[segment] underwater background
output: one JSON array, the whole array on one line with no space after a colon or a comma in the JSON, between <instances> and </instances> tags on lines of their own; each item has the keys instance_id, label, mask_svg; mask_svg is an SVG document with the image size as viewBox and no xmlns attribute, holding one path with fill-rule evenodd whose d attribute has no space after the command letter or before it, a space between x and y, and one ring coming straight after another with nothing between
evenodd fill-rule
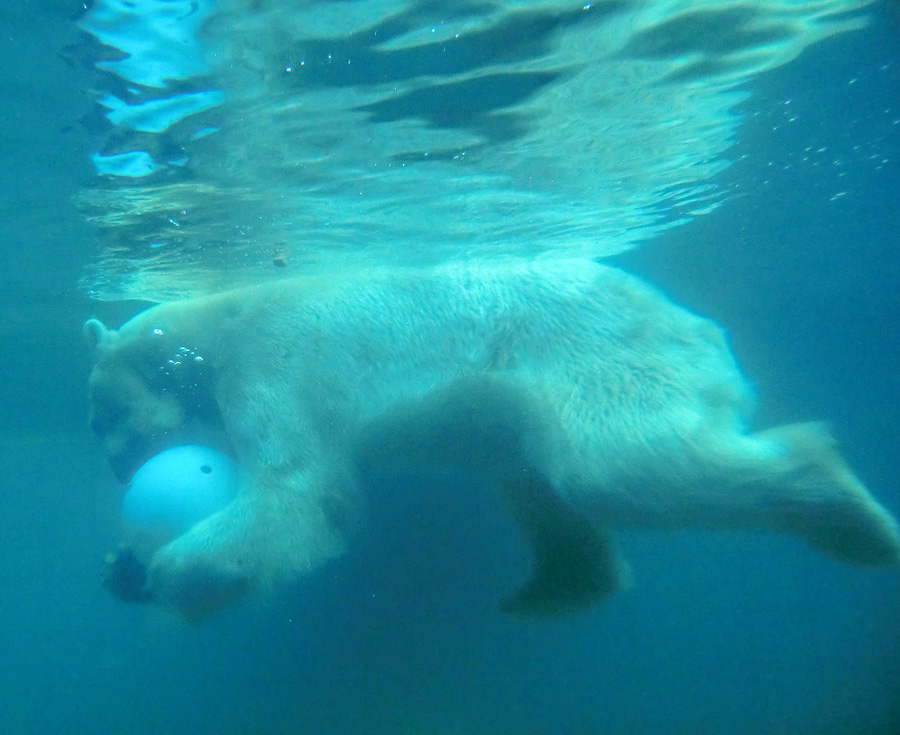
<instances>
[{"instance_id":1,"label":"underwater background","mask_svg":"<svg viewBox=\"0 0 900 735\"><path fill-rule=\"evenodd\" d=\"M223 87L223 98L205 96L198 129L153 131L108 116L100 100L122 92L96 63L106 57L89 31L91 3L26 0L0 10L0 333L3 374L0 403L0 733L284 733L384 735L682 735L894 735L900 732L900 571L847 568L783 537L706 532L623 532L618 536L635 572L635 587L584 615L526 622L501 616L496 601L527 573L527 559L498 501L469 496L458 487L389 488L369 530L351 552L266 604L242 608L200 626L189 627L165 611L118 604L99 586L103 556L119 542L121 494L87 428L86 383L90 362L80 326L91 315L116 325L145 306L139 300L268 277L261 264L311 224L282 228L284 209L260 210L262 250L252 250L253 227L233 240L220 232L213 245L198 238L230 208L241 167L215 168L217 140L246 140L253 121L267 120L267 100L287 104L284 90L250 98L258 77L224 78L207 69L173 87L188 95ZM900 515L900 7L884 1L861 8L868 22L818 40L794 57L726 86L728 117L713 117L719 133L689 177L599 149L596 158L564 163L534 191L521 184L521 162L565 155L565 145L544 149L521 106L505 116L485 113L472 127L439 115L406 134L426 148L437 130L447 160L410 184L410 191L438 199L442 185L461 187L424 214L436 223L425 230L390 197L394 180L371 177L372 197L341 226L309 235L317 257L289 252L290 268L357 257L334 247L361 222L388 222L406 260L417 256L412 247L464 243L480 222L496 241L517 237L537 253L550 241L567 251L602 219L601 233L616 230L616 202L624 202L620 230L638 229L599 254L662 287L675 301L724 325L740 363L761 396L756 426L820 419L829 421L850 463L883 504ZM192 235L176 241L161 216L103 219L102 212L175 195L199 196ZM307 169L297 187L327 183L313 204L339 216L347 193L336 189L365 143L355 139L333 169ZM112 174L96 158L139 148L176 173L164 180L147 171ZM368 133L371 120L396 124L386 105L367 100L369 116L336 131L350 137ZM626 173L576 190L556 176L581 176L604 163ZM448 164L466 146L477 162L459 183ZM673 60L681 51L660 41L649 51L645 35L644 56ZM527 46L529 25L515 16L502 27ZM223 2L251 19L273 3ZM483 87L453 87L460 109L483 109L467 96ZM438 216L464 206L467 227L453 229ZM532 230L504 227L530 209L540 213ZM554 219L559 191L579 228ZM680 193L639 199L643 173L656 191ZM417 87L403 92L420 106L436 103ZM350 82L323 74L322 89L344 89ZM480 198L503 190L503 203L480 209ZM363 3L338 3L350 24ZM610 195L576 207L594 186ZM377 246L378 257L391 257L389 237ZM709 131L699 121L684 146ZM268 169L255 167L251 183L265 182ZM436 3L434 11L452 15L453 3ZM696 92L696 76L682 87L687 98ZM291 173L278 168L275 180L282 187ZM395 48L422 48L412 36ZM418 167L412 144L401 153ZM487 23L481 50L493 44ZM247 59L232 54L223 69Z\"/></svg>"}]
</instances>

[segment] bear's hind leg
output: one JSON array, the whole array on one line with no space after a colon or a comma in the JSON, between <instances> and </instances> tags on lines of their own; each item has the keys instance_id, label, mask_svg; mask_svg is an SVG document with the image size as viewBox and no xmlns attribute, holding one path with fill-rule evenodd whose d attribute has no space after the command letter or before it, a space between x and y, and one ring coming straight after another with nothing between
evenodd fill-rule
<instances>
[{"instance_id":1,"label":"bear's hind leg","mask_svg":"<svg viewBox=\"0 0 900 735\"><path fill-rule=\"evenodd\" d=\"M514 516L523 530L533 554L533 570L531 578L516 592L502 602L501 608L504 612L526 616L567 614L583 610L628 585L630 574L612 539L606 530L590 522L561 501L546 481L537 476L532 479L515 481L504 486L503 494L509 502Z\"/></svg>"},{"instance_id":2,"label":"bear's hind leg","mask_svg":"<svg viewBox=\"0 0 900 735\"><path fill-rule=\"evenodd\" d=\"M834 448L834 442L824 425L813 423L783 426L756 434L751 439L761 442L773 455L767 484L772 490L759 496L757 509L763 511L763 523L774 530L798 535L816 549L845 562L872 565L888 565L900 562L900 535L896 521L871 495Z\"/></svg>"}]
</instances>

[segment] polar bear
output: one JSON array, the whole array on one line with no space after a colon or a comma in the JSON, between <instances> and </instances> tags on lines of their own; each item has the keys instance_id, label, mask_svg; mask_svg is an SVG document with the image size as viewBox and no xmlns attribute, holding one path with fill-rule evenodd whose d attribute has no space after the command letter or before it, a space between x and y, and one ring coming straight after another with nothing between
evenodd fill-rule
<instances>
[{"instance_id":1,"label":"polar bear","mask_svg":"<svg viewBox=\"0 0 900 735\"><path fill-rule=\"evenodd\" d=\"M241 468L238 494L228 506L153 550L146 566L126 549L110 559L108 585L122 598L155 601L175 607L191 620L203 617L245 594L299 576L342 552L365 517L366 490L385 480L398 482L450 472L475 476L501 494L533 553L533 576L501 606L516 614L550 614L583 609L622 587L628 573L609 531L609 527L697 527L765 530L793 534L838 560L883 566L900 562L898 525L843 462L822 424L796 424L749 434L746 423L753 399L718 326L690 314L638 279L610 266L574 260L532 262L511 260L404 269L388 268L289 279L150 308L114 332L93 318L83 328L96 356L90 380L90 426L102 441L112 467L123 483L150 456L172 444L198 440L218 446L235 458Z\"/></svg>"}]
</instances>

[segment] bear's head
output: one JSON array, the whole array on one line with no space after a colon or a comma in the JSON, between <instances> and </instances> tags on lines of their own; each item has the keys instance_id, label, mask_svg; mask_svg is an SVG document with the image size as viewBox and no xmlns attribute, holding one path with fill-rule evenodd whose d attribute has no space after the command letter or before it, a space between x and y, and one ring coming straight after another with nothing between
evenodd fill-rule
<instances>
[{"instance_id":1,"label":"bear's head","mask_svg":"<svg viewBox=\"0 0 900 735\"><path fill-rule=\"evenodd\" d=\"M209 389L209 367L204 357L188 346L176 344L162 328L145 325L145 320L135 320L118 332L106 328L98 319L89 319L84 326L84 335L94 354L95 362L89 383L90 427L103 443L110 466L119 481L127 482L142 463L161 450L189 438L195 442L200 434L207 434L198 427L217 427L220 423L218 409Z\"/></svg>"}]
</instances>

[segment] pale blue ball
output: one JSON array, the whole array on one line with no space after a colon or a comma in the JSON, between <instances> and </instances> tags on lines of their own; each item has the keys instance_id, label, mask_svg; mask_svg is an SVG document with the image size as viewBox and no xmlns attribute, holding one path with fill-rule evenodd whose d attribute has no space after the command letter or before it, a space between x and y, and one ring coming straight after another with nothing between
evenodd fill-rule
<instances>
[{"instance_id":1,"label":"pale blue ball","mask_svg":"<svg viewBox=\"0 0 900 735\"><path fill-rule=\"evenodd\" d=\"M198 445L184 445L168 449L151 458L137 470L123 499L122 514L126 524L136 529L161 533L174 536L182 533L201 520L222 509L235 497L237 490L237 473L235 464L228 456L212 448Z\"/></svg>"}]
</instances>

